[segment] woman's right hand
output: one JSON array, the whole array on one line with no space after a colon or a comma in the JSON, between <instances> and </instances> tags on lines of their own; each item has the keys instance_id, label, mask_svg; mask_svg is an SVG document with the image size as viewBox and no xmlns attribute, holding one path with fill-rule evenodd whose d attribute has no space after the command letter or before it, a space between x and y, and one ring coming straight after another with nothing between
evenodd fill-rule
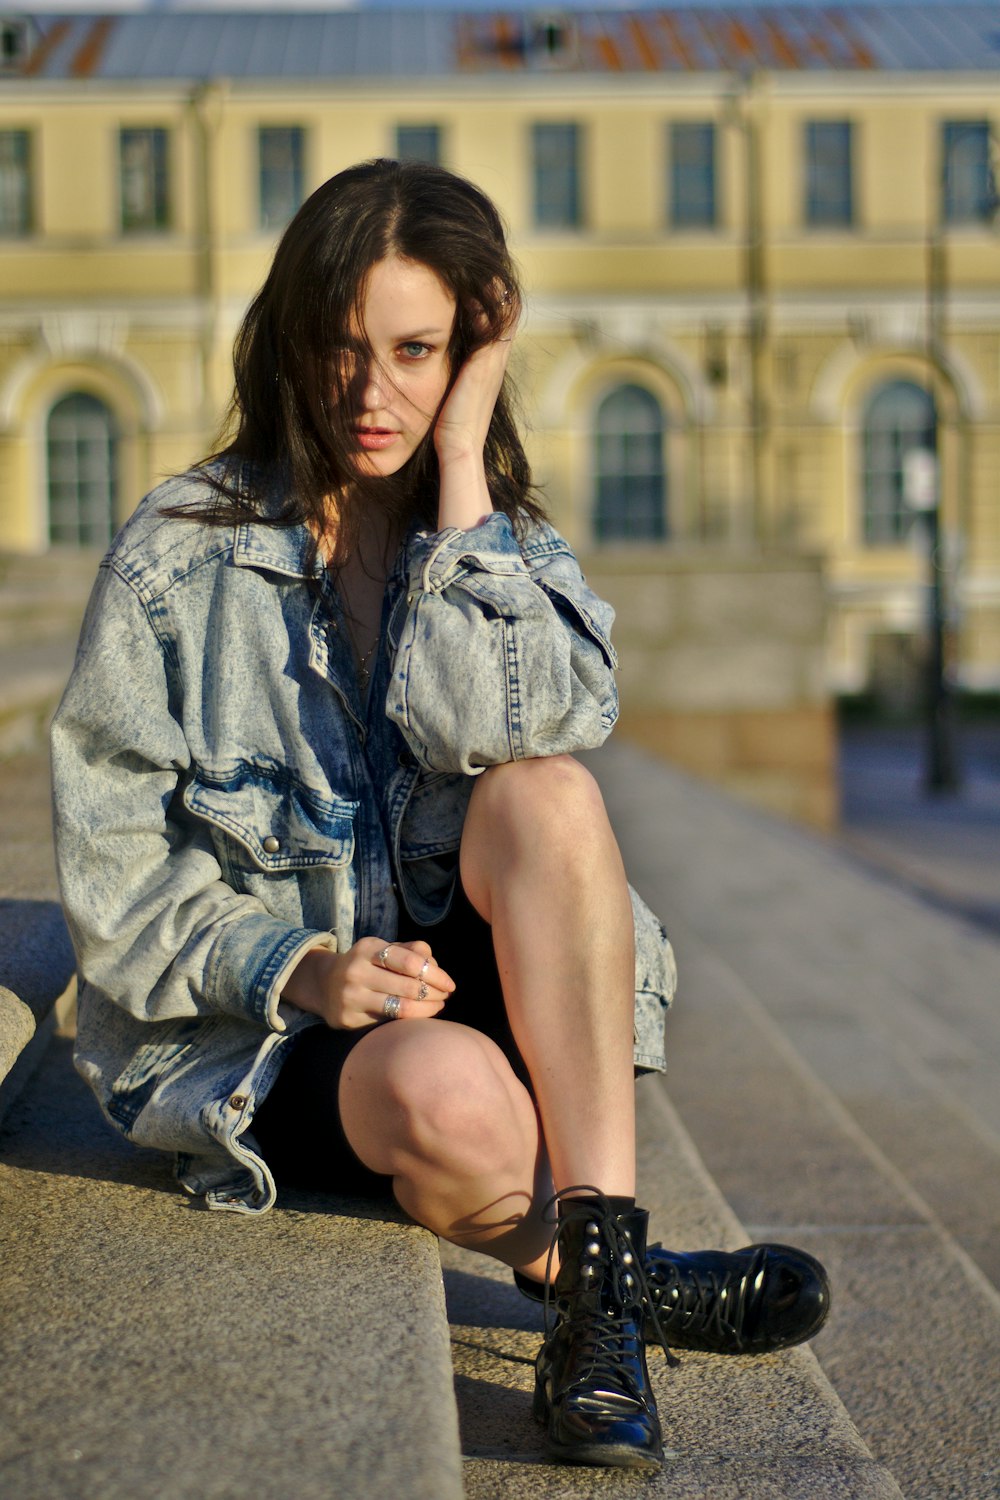
<instances>
[{"instance_id":1,"label":"woman's right hand","mask_svg":"<svg viewBox=\"0 0 1000 1500\"><path fill-rule=\"evenodd\" d=\"M435 964L430 946L422 941L388 943L379 937L364 937L342 954L318 947L307 951L293 970L282 991L282 998L310 1013L318 1015L333 1029L358 1029L386 1019L384 1005L389 996L399 997L399 1019L430 1018L438 1013L455 987L449 975Z\"/></svg>"}]
</instances>

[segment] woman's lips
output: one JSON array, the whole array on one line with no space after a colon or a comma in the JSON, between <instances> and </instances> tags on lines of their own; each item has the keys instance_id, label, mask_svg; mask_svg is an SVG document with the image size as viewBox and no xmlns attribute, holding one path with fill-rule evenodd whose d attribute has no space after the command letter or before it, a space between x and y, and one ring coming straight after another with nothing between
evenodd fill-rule
<instances>
[{"instance_id":1,"label":"woman's lips","mask_svg":"<svg viewBox=\"0 0 1000 1500\"><path fill-rule=\"evenodd\" d=\"M356 428L358 441L361 448L367 451L381 451L387 448L397 438L398 434L395 430L376 428Z\"/></svg>"}]
</instances>

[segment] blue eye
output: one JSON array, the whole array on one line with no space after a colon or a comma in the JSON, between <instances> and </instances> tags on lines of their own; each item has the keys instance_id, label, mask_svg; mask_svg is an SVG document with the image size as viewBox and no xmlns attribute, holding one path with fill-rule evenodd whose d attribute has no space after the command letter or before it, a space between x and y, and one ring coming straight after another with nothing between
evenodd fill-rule
<instances>
[{"instance_id":1,"label":"blue eye","mask_svg":"<svg viewBox=\"0 0 1000 1500\"><path fill-rule=\"evenodd\" d=\"M427 344L417 341L404 343L400 346L401 350L407 358L416 359L421 359L427 356L431 352L431 346Z\"/></svg>"}]
</instances>

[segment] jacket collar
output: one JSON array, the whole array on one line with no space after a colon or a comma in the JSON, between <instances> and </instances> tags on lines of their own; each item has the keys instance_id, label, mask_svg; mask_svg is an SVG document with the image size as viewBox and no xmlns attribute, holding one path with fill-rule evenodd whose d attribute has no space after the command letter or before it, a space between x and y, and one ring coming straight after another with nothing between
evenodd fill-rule
<instances>
[{"instance_id":1,"label":"jacket collar","mask_svg":"<svg viewBox=\"0 0 1000 1500\"><path fill-rule=\"evenodd\" d=\"M235 529L233 559L235 566L260 567L294 577L321 577L324 570L322 559L316 555L311 568L307 568L310 539L307 529L303 525L275 526L257 522L239 524Z\"/></svg>"}]
</instances>

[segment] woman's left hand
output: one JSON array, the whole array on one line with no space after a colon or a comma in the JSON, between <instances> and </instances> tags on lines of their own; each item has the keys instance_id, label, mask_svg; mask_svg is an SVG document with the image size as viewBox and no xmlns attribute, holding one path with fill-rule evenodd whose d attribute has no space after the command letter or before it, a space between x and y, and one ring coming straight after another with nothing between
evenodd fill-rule
<instances>
[{"instance_id":1,"label":"woman's left hand","mask_svg":"<svg viewBox=\"0 0 1000 1500\"><path fill-rule=\"evenodd\" d=\"M513 312L502 337L477 349L465 360L436 419L434 441L440 471L439 527L454 526L470 530L494 509L485 479L484 448L494 410L508 365L518 313Z\"/></svg>"}]
</instances>

